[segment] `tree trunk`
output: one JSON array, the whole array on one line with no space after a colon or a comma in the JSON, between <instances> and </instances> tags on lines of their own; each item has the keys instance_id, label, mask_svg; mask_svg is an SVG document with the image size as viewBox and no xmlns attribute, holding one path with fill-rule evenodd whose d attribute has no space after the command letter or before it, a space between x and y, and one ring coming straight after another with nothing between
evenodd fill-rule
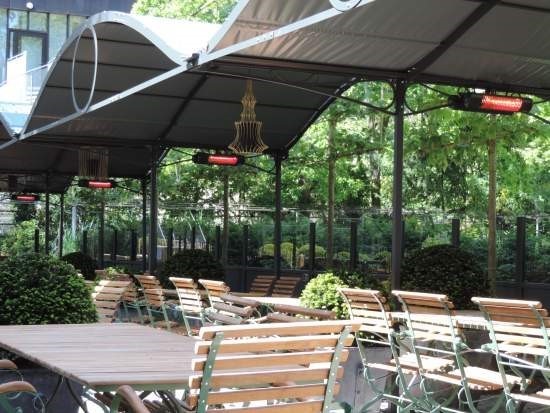
<instances>
[{"instance_id":1,"label":"tree trunk","mask_svg":"<svg viewBox=\"0 0 550 413\"><path fill-rule=\"evenodd\" d=\"M227 267L228 261L229 232L229 177L228 173L224 173L223 176L223 222L222 245L222 264Z\"/></svg>"},{"instance_id":2,"label":"tree trunk","mask_svg":"<svg viewBox=\"0 0 550 413\"><path fill-rule=\"evenodd\" d=\"M496 246L496 139L492 139L488 141L488 155L489 177L488 210L488 277L491 290L493 294L496 292L496 269L497 265Z\"/></svg>"},{"instance_id":3,"label":"tree trunk","mask_svg":"<svg viewBox=\"0 0 550 413\"><path fill-rule=\"evenodd\" d=\"M335 187L335 167L336 163L335 142L334 143L335 138L337 123L336 119L332 118L329 120L328 137L328 202L327 237L327 266L332 269L333 265L333 257L334 253L333 248L334 220Z\"/></svg>"}]
</instances>

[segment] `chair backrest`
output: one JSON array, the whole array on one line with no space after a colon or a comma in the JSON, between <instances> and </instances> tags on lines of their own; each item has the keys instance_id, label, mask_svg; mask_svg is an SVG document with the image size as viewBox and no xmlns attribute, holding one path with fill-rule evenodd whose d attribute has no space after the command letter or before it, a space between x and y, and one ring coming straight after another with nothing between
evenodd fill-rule
<instances>
[{"instance_id":1,"label":"chair backrest","mask_svg":"<svg viewBox=\"0 0 550 413\"><path fill-rule=\"evenodd\" d=\"M201 314L204 306L202 299L202 297L197 285L192 278L170 277L169 279L175 287L180 303L181 309L187 314Z\"/></svg>"},{"instance_id":2,"label":"chair backrest","mask_svg":"<svg viewBox=\"0 0 550 413\"><path fill-rule=\"evenodd\" d=\"M161 285L159 281L155 276L151 275L135 275L135 277L138 281L142 289L145 300L148 306L153 307L162 307L165 303L165 299L163 290Z\"/></svg>"},{"instance_id":3,"label":"chair backrest","mask_svg":"<svg viewBox=\"0 0 550 413\"><path fill-rule=\"evenodd\" d=\"M301 278L292 276L282 276L275 280L273 286L272 292L272 296L277 297L293 297L296 291L298 284L301 280Z\"/></svg>"},{"instance_id":4,"label":"chair backrest","mask_svg":"<svg viewBox=\"0 0 550 413\"><path fill-rule=\"evenodd\" d=\"M204 279L199 279L198 281L201 286L206 290L209 302L209 306L212 307L214 302L220 302L222 301L220 297L221 295L226 294L230 291L230 289L225 282L221 281L208 280Z\"/></svg>"},{"instance_id":5,"label":"chair backrest","mask_svg":"<svg viewBox=\"0 0 550 413\"><path fill-rule=\"evenodd\" d=\"M377 290L342 288L339 291L343 297L345 302L351 319L361 321L362 325L360 331L369 334L362 340L367 342L388 344L391 340L392 327L394 323L392 319L391 310L386 298L381 292Z\"/></svg>"},{"instance_id":6,"label":"chair backrest","mask_svg":"<svg viewBox=\"0 0 550 413\"><path fill-rule=\"evenodd\" d=\"M333 311L317 309L312 309L300 306L281 304L275 304L270 306L274 311L267 314L267 321L274 322L301 322L309 320L307 319L320 320L332 320L336 319L336 315Z\"/></svg>"},{"instance_id":7,"label":"chair backrest","mask_svg":"<svg viewBox=\"0 0 550 413\"><path fill-rule=\"evenodd\" d=\"M473 297L472 301L477 304L484 315L489 327L491 338L496 349L500 352L520 354L528 354L534 356L550 357L550 344L548 330L550 326L550 319L547 311L540 302L536 301Z\"/></svg>"},{"instance_id":8,"label":"chair backrest","mask_svg":"<svg viewBox=\"0 0 550 413\"><path fill-rule=\"evenodd\" d=\"M276 278L276 275L257 275L252 282L250 288L249 293L264 296L268 296L270 292L272 286Z\"/></svg>"},{"instance_id":9,"label":"chair backrest","mask_svg":"<svg viewBox=\"0 0 550 413\"><path fill-rule=\"evenodd\" d=\"M115 318L115 313L120 302L126 290L130 285L132 281L115 281L101 280L96 286L92 295L93 300L96 307L100 322L112 322Z\"/></svg>"},{"instance_id":10,"label":"chair backrest","mask_svg":"<svg viewBox=\"0 0 550 413\"><path fill-rule=\"evenodd\" d=\"M353 342L353 332L358 330L360 323L350 320L291 323L255 324L241 326L223 326L203 327L198 335L201 340L195 347L195 357L192 363L192 370L197 373L189 378L189 407L197 409L197 413L210 412L222 413L229 403L239 403L239 412L264 410L275 413L292 412L318 412L327 411L333 395L338 393L339 387L337 381L343 377L343 368L340 364L348 358L348 350L344 349Z\"/></svg>"},{"instance_id":11,"label":"chair backrest","mask_svg":"<svg viewBox=\"0 0 550 413\"><path fill-rule=\"evenodd\" d=\"M219 297L221 301L214 301L211 308L207 312L207 318L212 321L218 324L235 325L244 323L250 320L254 316L259 314L258 308L261 304L254 300L248 298L236 296L231 294L224 294Z\"/></svg>"}]
</instances>

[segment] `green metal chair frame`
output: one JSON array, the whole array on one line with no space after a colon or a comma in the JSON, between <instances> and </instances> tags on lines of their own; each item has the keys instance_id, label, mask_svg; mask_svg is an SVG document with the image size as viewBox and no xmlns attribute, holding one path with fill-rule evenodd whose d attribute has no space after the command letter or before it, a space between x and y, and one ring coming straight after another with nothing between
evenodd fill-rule
<instances>
[{"instance_id":1,"label":"green metal chair frame","mask_svg":"<svg viewBox=\"0 0 550 413\"><path fill-rule=\"evenodd\" d=\"M17 398L22 394L29 394L41 402L41 412L45 413L45 405L35 388L29 383L25 381L12 381L10 382L0 384L0 410L4 413L20 413L21 409L17 407L14 407L12 401Z\"/></svg>"},{"instance_id":2,"label":"green metal chair frame","mask_svg":"<svg viewBox=\"0 0 550 413\"><path fill-rule=\"evenodd\" d=\"M495 355L498 368L504 383L504 392L506 399L506 413L514 413L521 411L520 403L530 403L550 407L550 342L548 330L550 326L550 319L547 312L538 301L515 300L492 298L473 297L472 301L478 305L488 324L491 342L483 348ZM534 394L526 394L527 386L538 372L546 384L546 388ZM512 393L513 386L508 381L507 370L523 378L520 389L521 393Z\"/></svg>"},{"instance_id":3,"label":"green metal chair frame","mask_svg":"<svg viewBox=\"0 0 550 413\"><path fill-rule=\"evenodd\" d=\"M467 353L475 351L468 347L456 322L454 306L446 295L402 291L391 292L400 300L406 315L408 331L421 379L420 385L423 392L425 403L430 406L430 412L473 413L479 413L477 405L480 399L473 395L474 389L480 396L489 395L485 400L496 399L491 407L486 413L502 411L505 399L503 391L504 384L498 372L478 367L470 366L465 357ZM439 391L434 388L435 383L450 385L453 390L447 398L443 399L439 398ZM433 368L426 362L425 358L426 354L435 356ZM508 376L509 381L518 381L517 377ZM458 402L458 409L450 405L454 402ZM450 360L450 364L446 365L444 360Z\"/></svg>"},{"instance_id":4,"label":"green metal chair frame","mask_svg":"<svg viewBox=\"0 0 550 413\"><path fill-rule=\"evenodd\" d=\"M193 334L189 320L198 320L203 327L207 322L205 311L205 306L203 302L202 295L197 285L192 278L174 277L170 277L169 279L175 287L180 304L177 309L181 312L187 333L190 337Z\"/></svg>"},{"instance_id":5,"label":"green metal chair frame","mask_svg":"<svg viewBox=\"0 0 550 413\"><path fill-rule=\"evenodd\" d=\"M171 324L166 309L166 301L162 287L156 277L151 275L136 275L135 277L141 285L148 314L152 327L156 327L154 314L159 314L163 317L166 327L170 332L171 328Z\"/></svg>"}]
</instances>

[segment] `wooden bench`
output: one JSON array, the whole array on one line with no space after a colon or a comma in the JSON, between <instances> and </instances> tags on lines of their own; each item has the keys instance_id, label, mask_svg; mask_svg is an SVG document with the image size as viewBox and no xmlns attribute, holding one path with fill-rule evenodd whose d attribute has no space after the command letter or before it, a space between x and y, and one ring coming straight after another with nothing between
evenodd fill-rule
<instances>
[{"instance_id":1,"label":"wooden bench","mask_svg":"<svg viewBox=\"0 0 550 413\"><path fill-rule=\"evenodd\" d=\"M270 306L273 312L268 313L266 317L268 322L302 322L308 319L321 320L332 320L336 319L336 315L333 311L317 309L313 309L300 306L281 304L274 304Z\"/></svg>"},{"instance_id":2,"label":"wooden bench","mask_svg":"<svg viewBox=\"0 0 550 413\"><path fill-rule=\"evenodd\" d=\"M124 293L131 283L131 281L114 281L102 280L95 286L92 298L97 310L98 316L100 322L113 322L116 318L115 316L118 308L122 300Z\"/></svg>"},{"instance_id":3,"label":"wooden bench","mask_svg":"<svg viewBox=\"0 0 550 413\"><path fill-rule=\"evenodd\" d=\"M282 276L275 280L273 285L272 294L270 294L274 297L293 297L296 291L298 285L302 278L291 276Z\"/></svg>"},{"instance_id":4,"label":"wooden bench","mask_svg":"<svg viewBox=\"0 0 550 413\"><path fill-rule=\"evenodd\" d=\"M260 296L269 296L273 284L276 278L276 275L257 275L252 282L250 288L249 293Z\"/></svg>"},{"instance_id":5,"label":"wooden bench","mask_svg":"<svg viewBox=\"0 0 550 413\"><path fill-rule=\"evenodd\" d=\"M360 323L348 320L294 323L254 324L248 325L203 327L198 335L201 340L195 345L195 357L192 362L192 369L195 373L189 379L189 394L184 401L186 409L202 413L206 412L217 413L232 411L240 413L249 412L288 413L294 412L307 413L328 412L339 387L338 381L344 376L341 364L347 360L348 351L345 347L353 343L353 333L359 329ZM145 413L140 402L128 388L119 389L110 411L118 411L120 400L125 399L137 413Z\"/></svg>"},{"instance_id":6,"label":"wooden bench","mask_svg":"<svg viewBox=\"0 0 550 413\"><path fill-rule=\"evenodd\" d=\"M512 392L514 382L509 383L506 372L513 367L522 374L542 372L546 378L550 377L547 361L538 362L542 360L547 360L550 355L550 343L549 334L550 320L547 310L543 308L541 302L535 301L474 297L472 301L477 304L484 315L488 323L492 344L488 349L496 354L497 365L500 373L505 380L504 392L509 406L509 412L521 411L518 404L522 402L545 406L550 406L550 388L547 384L544 389L532 394L524 394L528 381L524 375L520 388L522 393Z\"/></svg>"}]
</instances>

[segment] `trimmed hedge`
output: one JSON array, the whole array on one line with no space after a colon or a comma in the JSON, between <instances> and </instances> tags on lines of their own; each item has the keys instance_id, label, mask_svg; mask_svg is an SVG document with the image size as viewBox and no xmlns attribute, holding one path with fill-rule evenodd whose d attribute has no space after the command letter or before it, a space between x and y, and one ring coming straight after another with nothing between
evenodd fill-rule
<instances>
[{"instance_id":1,"label":"trimmed hedge","mask_svg":"<svg viewBox=\"0 0 550 413\"><path fill-rule=\"evenodd\" d=\"M0 324L4 325L13 324L67 324L92 323L97 321L97 313L91 298L90 290L85 284L83 279L79 277L74 267L65 262L50 256L35 254L12 256L0 263Z\"/></svg>"},{"instance_id":2,"label":"trimmed hedge","mask_svg":"<svg viewBox=\"0 0 550 413\"><path fill-rule=\"evenodd\" d=\"M89 256L81 252L75 252L64 255L61 259L71 264L78 270L80 271L86 280L94 281L96 277L95 271L98 267L95 260Z\"/></svg>"},{"instance_id":3,"label":"trimmed hedge","mask_svg":"<svg viewBox=\"0 0 550 413\"><path fill-rule=\"evenodd\" d=\"M173 286L169 279L171 276L193 278L195 281L199 279L224 280L224 269L220 262L215 259L213 255L208 252L203 250L196 249L194 250L185 250L177 253L167 259L158 275L158 278L164 288L172 288Z\"/></svg>"},{"instance_id":4,"label":"trimmed hedge","mask_svg":"<svg viewBox=\"0 0 550 413\"><path fill-rule=\"evenodd\" d=\"M456 309L464 309L475 308L470 298L474 296L486 296L490 294L489 284L486 275L477 262L475 256L452 245L437 245L420 250L406 258L402 264L401 283L403 290L446 294L453 302Z\"/></svg>"}]
</instances>

